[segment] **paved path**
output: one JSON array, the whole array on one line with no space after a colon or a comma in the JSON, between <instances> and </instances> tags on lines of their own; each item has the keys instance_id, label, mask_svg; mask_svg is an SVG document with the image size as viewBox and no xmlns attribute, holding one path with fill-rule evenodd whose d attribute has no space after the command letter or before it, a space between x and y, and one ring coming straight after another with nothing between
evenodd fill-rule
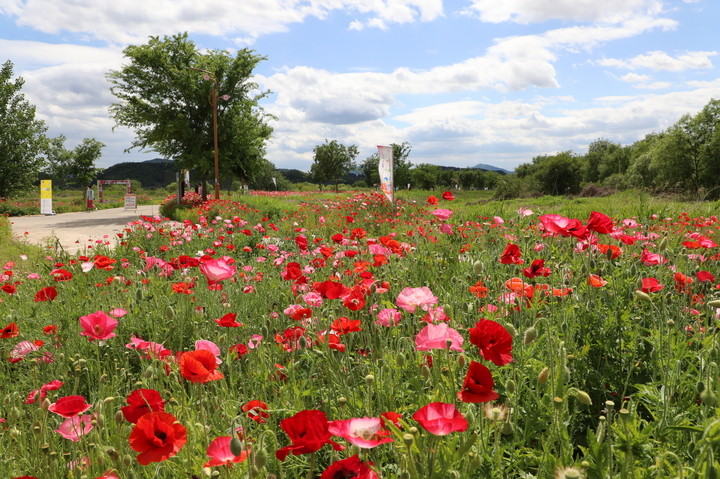
<instances>
[{"instance_id":1,"label":"paved path","mask_svg":"<svg viewBox=\"0 0 720 479\"><path fill-rule=\"evenodd\" d=\"M159 213L159 205L141 205L135 210L126 210L122 208L116 208L97 211L59 214L52 216L39 215L15 217L8 218L11 222L14 236L21 238L25 238L28 242L45 246L50 242L54 243L56 237L65 251L70 254L84 251L88 245L96 246L96 241L109 241L114 247L117 233L121 233L129 222L135 221L140 215L151 216Z\"/></svg>"}]
</instances>

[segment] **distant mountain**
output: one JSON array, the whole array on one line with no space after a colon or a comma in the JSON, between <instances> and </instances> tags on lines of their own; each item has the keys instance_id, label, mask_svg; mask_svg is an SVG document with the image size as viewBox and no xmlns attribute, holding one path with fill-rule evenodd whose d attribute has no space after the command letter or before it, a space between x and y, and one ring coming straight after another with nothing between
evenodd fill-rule
<instances>
[{"instance_id":1,"label":"distant mountain","mask_svg":"<svg viewBox=\"0 0 720 479\"><path fill-rule=\"evenodd\" d=\"M167 163L171 165L173 164L174 160L170 159L170 160L162 158L153 158L155 159L146 160L140 163Z\"/></svg>"},{"instance_id":2,"label":"distant mountain","mask_svg":"<svg viewBox=\"0 0 720 479\"><path fill-rule=\"evenodd\" d=\"M102 180L125 180L127 179L140 181L143 187L152 188L162 188L176 181L175 172L173 168L173 163L162 159L156 159L142 162L129 162L119 163L105 169L98 175L97 179Z\"/></svg>"},{"instance_id":3,"label":"distant mountain","mask_svg":"<svg viewBox=\"0 0 720 479\"><path fill-rule=\"evenodd\" d=\"M479 169L487 171L493 171L497 172L501 174L512 174L515 172L513 171L509 171L502 168L496 167L491 165L485 164L480 163L470 168L477 169Z\"/></svg>"}]
</instances>

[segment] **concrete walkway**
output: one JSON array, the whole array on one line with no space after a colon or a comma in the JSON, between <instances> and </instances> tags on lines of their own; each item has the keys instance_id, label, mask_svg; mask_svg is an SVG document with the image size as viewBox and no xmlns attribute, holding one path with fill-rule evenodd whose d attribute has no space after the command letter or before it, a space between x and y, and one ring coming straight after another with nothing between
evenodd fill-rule
<instances>
[{"instance_id":1,"label":"concrete walkway","mask_svg":"<svg viewBox=\"0 0 720 479\"><path fill-rule=\"evenodd\" d=\"M65 251L72 255L85 252L88 245L97 246L96 241L104 242L109 240L111 248L115 245L118 233L122 233L129 223L138 219L141 215L148 216L159 214L159 205L142 205L133 210L126 210L122 208L116 208L89 212L67 213L51 216L39 215L15 217L9 217L11 223L14 236L34 244L45 246L59 241Z\"/></svg>"}]
</instances>

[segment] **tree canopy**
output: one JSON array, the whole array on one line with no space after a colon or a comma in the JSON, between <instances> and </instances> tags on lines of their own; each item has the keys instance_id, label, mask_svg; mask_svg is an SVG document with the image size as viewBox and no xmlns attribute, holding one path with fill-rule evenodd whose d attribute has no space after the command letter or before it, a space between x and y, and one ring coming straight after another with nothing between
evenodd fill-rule
<instances>
[{"instance_id":1,"label":"tree canopy","mask_svg":"<svg viewBox=\"0 0 720 479\"><path fill-rule=\"evenodd\" d=\"M329 142L326 138L325 144L316 146L313 151L314 153L314 161L311 167L311 175L314 182L320 185L330 182L334 183L337 191L340 178L356 167L354 160L359 153L358 149L355 145L347 146L341 144L334 140Z\"/></svg>"},{"instance_id":2,"label":"tree canopy","mask_svg":"<svg viewBox=\"0 0 720 479\"><path fill-rule=\"evenodd\" d=\"M109 73L107 77L112 86L111 91L120 101L111 105L110 115L117 125L135 129L136 138L126 151L135 148L155 151L166 158L173 158L178 169L196 169L204 177L214 169L213 110L210 100L216 85L213 77L193 69L205 70L214 74L218 83L216 95L220 169L221 174L235 172L244 182L259 167L264 156L264 143L271 135L272 129L267 123L271 117L259 107L258 101L270 92L256 92L258 85L250 80L257 64L265 58L248 49L238 50L234 56L223 50L213 50L201 53L185 32L169 37L150 37L148 44L128 46L123 52L129 62L120 69Z\"/></svg>"},{"instance_id":3,"label":"tree canopy","mask_svg":"<svg viewBox=\"0 0 720 479\"><path fill-rule=\"evenodd\" d=\"M84 138L82 143L72 150L66 150L64 146L65 137L62 135L50 140L47 156L49 164L49 173L69 183L73 183L80 186L85 186L91 183L97 176L99 170L95 167L95 163L101 156L101 151L105 146L104 144L95 139Z\"/></svg>"},{"instance_id":4,"label":"tree canopy","mask_svg":"<svg viewBox=\"0 0 720 479\"><path fill-rule=\"evenodd\" d=\"M404 187L411 182L410 170L413 164L407 159L410 153L412 147L407 141L401 144L391 143L393 150L393 182L396 187ZM377 152L375 152L361 163L359 167L361 175L368 186L379 185L380 181L378 168L379 164L379 157Z\"/></svg>"},{"instance_id":5,"label":"tree canopy","mask_svg":"<svg viewBox=\"0 0 720 479\"><path fill-rule=\"evenodd\" d=\"M36 108L27 101L21 91L24 81L21 77L12 81L13 73L13 64L8 59L0 69L0 197L9 197L30 187L37 178L38 173L45 163L43 156L47 142L45 135L47 128L43 121L35 118Z\"/></svg>"}]
</instances>

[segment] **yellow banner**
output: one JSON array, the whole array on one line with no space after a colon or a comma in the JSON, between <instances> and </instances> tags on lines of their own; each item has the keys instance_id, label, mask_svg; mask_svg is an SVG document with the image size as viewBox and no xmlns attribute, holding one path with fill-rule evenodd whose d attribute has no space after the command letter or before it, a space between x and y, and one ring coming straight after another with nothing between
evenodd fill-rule
<instances>
[{"instance_id":1,"label":"yellow banner","mask_svg":"<svg viewBox=\"0 0 720 479\"><path fill-rule=\"evenodd\" d=\"M52 199L52 180L41 180L40 183L40 198L43 199Z\"/></svg>"}]
</instances>

